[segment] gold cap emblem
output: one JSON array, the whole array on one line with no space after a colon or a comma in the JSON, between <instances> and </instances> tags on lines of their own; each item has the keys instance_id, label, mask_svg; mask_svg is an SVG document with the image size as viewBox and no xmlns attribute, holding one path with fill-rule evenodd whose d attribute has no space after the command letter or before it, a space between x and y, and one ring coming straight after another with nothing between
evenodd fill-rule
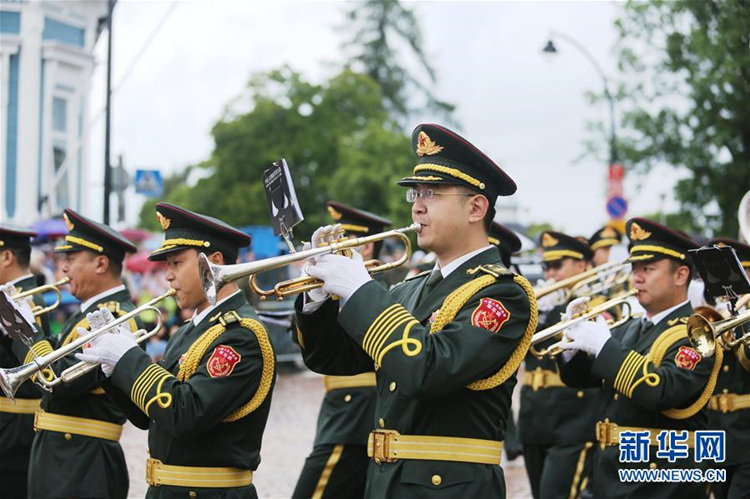
<instances>
[{"instance_id":1,"label":"gold cap emblem","mask_svg":"<svg viewBox=\"0 0 750 499\"><path fill-rule=\"evenodd\" d=\"M559 242L559 240L555 238L548 233L544 233L543 235L542 242L543 247L547 248L550 247L556 246Z\"/></svg>"},{"instance_id":2,"label":"gold cap emblem","mask_svg":"<svg viewBox=\"0 0 750 499\"><path fill-rule=\"evenodd\" d=\"M338 221L342 218L342 214L334 208L332 206L328 206L327 209L329 214L334 221Z\"/></svg>"},{"instance_id":3,"label":"gold cap emblem","mask_svg":"<svg viewBox=\"0 0 750 499\"><path fill-rule=\"evenodd\" d=\"M67 214L65 213L64 212L63 217L64 221L68 231L71 232L74 228L75 227L73 223L70 220Z\"/></svg>"},{"instance_id":4,"label":"gold cap emblem","mask_svg":"<svg viewBox=\"0 0 750 499\"><path fill-rule=\"evenodd\" d=\"M727 247L728 245L726 243L722 242L718 242L714 245L718 247Z\"/></svg>"},{"instance_id":5,"label":"gold cap emblem","mask_svg":"<svg viewBox=\"0 0 750 499\"><path fill-rule=\"evenodd\" d=\"M609 227L605 227L601 233L601 237L604 238L616 238L618 237L618 233L613 228L608 226Z\"/></svg>"},{"instance_id":6,"label":"gold cap emblem","mask_svg":"<svg viewBox=\"0 0 750 499\"><path fill-rule=\"evenodd\" d=\"M425 132L421 131L418 136L418 141L417 148L416 152L419 157L426 155L433 155L438 153L442 151L443 147L438 145L433 142Z\"/></svg>"},{"instance_id":7,"label":"gold cap emblem","mask_svg":"<svg viewBox=\"0 0 750 499\"><path fill-rule=\"evenodd\" d=\"M646 231L640 227L636 222L631 225L629 238L633 241L640 241L649 238L653 233Z\"/></svg>"},{"instance_id":8,"label":"gold cap emblem","mask_svg":"<svg viewBox=\"0 0 750 499\"><path fill-rule=\"evenodd\" d=\"M171 224L171 220L165 217L159 212L157 210L156 217L160 225L165 232Z\"/></svg>"}]
</instances>

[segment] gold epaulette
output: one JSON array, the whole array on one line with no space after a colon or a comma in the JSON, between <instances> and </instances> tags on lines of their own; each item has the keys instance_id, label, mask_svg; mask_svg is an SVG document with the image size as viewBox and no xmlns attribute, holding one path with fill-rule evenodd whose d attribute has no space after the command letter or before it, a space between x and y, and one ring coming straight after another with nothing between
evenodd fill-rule
<instances>
[{"instance_id":1,"label":"gold epaulette","mask_svg":"<svg viewBox=\"0 0 750 499\"><path fill-rule=\"evenodd\" d=\"M476 275L482 272L490 275L496 278L514 276L515 274L511 271L505 267L499 264L488 264L480 266L467 270L467 274L472 275Z\"/></svg>"},{"instance_id":2,"label":"gold epaulette","mask_svg":"<svg viewBox=\"0 0 750 499\"><path fill-rule=\"evenodd\" d=\"M105 302L97 304L97 310L103 308L107 308L116 318L120 311L120 302L114 301L108 301L110 302Z\"/></svg>"},{"instance_id":3,"label":"gold epaulette","mask_svg":"<svg viewBox=\"0 0 750 499\"><path fill-rule=\"evenodd\" d=\"M184 382L190 378L197 370L208 348L227 330L227 326L236 323L255 334L262 356L263 365L258 389L249 401L234 411L222 421L225 422L234 422L246 416L255 410L263 403L270 391L275 371L275 356L265 328L259 321L251 318L243 318L235 311L230 311L223 314L218 314L210 319L212 322L218 319L218 323L209 328L190 346L178 371L177 377L179 381Z\"/></svg>"}]
</instances>

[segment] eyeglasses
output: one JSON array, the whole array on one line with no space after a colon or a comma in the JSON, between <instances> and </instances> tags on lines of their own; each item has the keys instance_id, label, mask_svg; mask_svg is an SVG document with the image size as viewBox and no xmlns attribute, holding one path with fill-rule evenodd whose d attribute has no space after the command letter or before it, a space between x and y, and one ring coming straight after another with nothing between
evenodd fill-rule
<instances>
[{"instance_id":1,"label":"eyeglasses","mask_svg":"<svg viewBox=\"0 0 750 499\"><path fill-rule=\"evenodd\" d=\"M420 198L424 201L428 201L432 199L436 196L447 196L451 195L458 196L466 196L471 197L476 194L462 193L442 193L438 192L433 189L419 189L409 188L406 192L406 200L411 203L417 202L415 201Z\"/></svg>"},{"instance_id":2,"label":"eyeglasses","mask_svg":"<svg viewBox=\"0 0 750 499\"><path fill-rule=\"evenodd\" d=\"M544 271L555 270L559 270L563 266L564 260L565 259L549 262L545 262L542 264Z\"/></svg>"}]
</instances>

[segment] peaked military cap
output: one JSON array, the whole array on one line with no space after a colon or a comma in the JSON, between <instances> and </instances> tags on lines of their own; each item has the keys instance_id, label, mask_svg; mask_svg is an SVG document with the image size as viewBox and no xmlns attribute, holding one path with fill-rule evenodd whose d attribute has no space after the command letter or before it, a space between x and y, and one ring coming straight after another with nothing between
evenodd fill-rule
<instances>
[{"instance_id":1,"label":"peaked military cap","mask_svg":"<svg viewBox=\"0 0 750 499\"><path fill-rule=\"evenodd\" d=\"M712 246L729 246L733 248L741 264L745 268L750 268L750 246L739 241L726 238L715 238L708 241L707 245Z\"/></svg>"},{"instance_id":2,"label":"peaked military cap","mask_svg":"<svg viewBox=\"0 0 750 499\"><path fill-rule=\"evenodd\" d=\"M251 241L250 236L215 218L190 211L168 203L159 203L155 206L157 219L165 233L165 239L161 246L149 256L149 260L154 261L165 260L168 253L193 248L210 253L218 251L235 260L239 254L239 249L248 246Z\"/></svg>"},{"instance_id":3,"label":"peaked military cap","mask_svg":"<svg viewBox=\"0 0 750 499\"><path fill-rule=\"evenodd\" d=\"M656 222L643 218L632 218L626 224L626 232L630 240L630 257L628 261L632 262L653 261L665 258L671 258L687 265L690 261L688 253L689 249L695 249L699 246L684 233L672 229Z\"/></svg>"},{"instance_id":4,"label":"peaked military cap","mask_svg":"<svg viewBox=\"0 0 750 499\"><path fill-rule=\"evenodd\" d=\"M548 262L560 260L564 258L570 258L578 260L591 260L593 257L593 252L586 241L560 232L552 231L544 231L540 238L540 242L543 248L543 261Z\"/></svg>"},{"instance_id":5,"label":"peaked military cap","mask_svg":"<svg viewBox=\"0 0 750 499\"><path fill-rule=\"evenodd\" d=\"M435 124L420 124L412 131L412 146L418 158L418 163L414 169L412 176L405 177L397 182L402 186L412 186L418 184L450 184L468 187L486 196L493 206L497 196L509 196L516 192L517 187L514 181L494 162L471 143L451 130Z\"/></svg>"},{"instance_id":6,"label":"peaked military cap","mask_svg":"<svg viewBox=\"0 0 750 499\"><path fill-rule=\"evenodd\" d=\"M614 228L610 226L606 226L595 232L593 236L587 241L592 251L600 248L604 248L620 244L622 240L622 234Z\"/></svg>"},{"instance_id":7,"label":"peaked military cap","mask_svg":"<svg viewBox=\"0 0 750 499\"><path fill-rule=\"evenodd\" d=\"M24 228L8 224L0 224L0 250L12 248L22 249L30 247L31 238L38 236L37 232L32 231Z\"/></svg>"},{"instance_id":8,"label":"peaked military cap","mask_svg":"<svg viewBox=\"0 0 750 499\"><path fill-rule=\"evenodd\" d=\"M65 209L63 217L69 232L65 237L65 244L58 246L53 250L57 253L67 253L81 251L90 251L98 254L102 254L120 262L124 259L126 253L134 253L137 248L121 234L105 224L94 221L69 209Z\"/></svg>"},{"instance_id":9,"label":"peaked military cap","mask_svg":"<svg viewBox=\"0 0 750 499\"><path fill-rule=\"evenodd\" d=\"M514 231L495 221L493 221L489 232L489 243L498 247L503 264L508 268L511 264L511 256L520 250L522 245L521 241Z\"/></svg>"},{"instance_id":10,"label":"peaked military cap","mask_svg":"<svg viewBox=\"0 0 750 499\"><path fill-rule=\"evenodd\" d=\"M392 222L386 218L380 217L372 213L354 208L335 201L328 201L327 208L330 216L336 223L341 224L342 228L347 235L362 236L380 233L387 227L391 226Z\"/></svg>"}]
</instances>

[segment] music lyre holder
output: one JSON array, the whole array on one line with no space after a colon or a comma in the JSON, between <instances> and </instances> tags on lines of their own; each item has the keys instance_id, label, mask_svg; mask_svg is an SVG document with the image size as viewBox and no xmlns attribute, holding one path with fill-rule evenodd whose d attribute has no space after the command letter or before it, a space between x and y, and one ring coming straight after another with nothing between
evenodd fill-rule
<instances>
[{"instance_id":1,"label":"music lyre holder","mask_svg":"<svg viewBox=\"0 0 750 499\"><path fill-rule=\"evenodd\" d=\"M730 311L732 315L736 314L735 305L739 296L750 293L750 282L733 248L726 246L709 246L689 251L696 269L704 281L706 294L713 298L726 297L730 305Z\"/></svg>"}]
</instances>

